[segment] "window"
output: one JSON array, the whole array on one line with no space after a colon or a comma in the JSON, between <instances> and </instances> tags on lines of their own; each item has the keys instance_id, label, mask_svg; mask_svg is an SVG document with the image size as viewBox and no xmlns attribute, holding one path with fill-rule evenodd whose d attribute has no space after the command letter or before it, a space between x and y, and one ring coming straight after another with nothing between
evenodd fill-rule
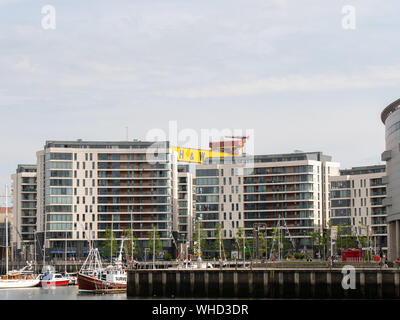
<instances>
[{"instance_id":1,"label":"window","mask_svg":"<svg viewBox=\"0 0 400 320\"><path fill-rule=\"evenodd\" d=\"M224 220L226 220L226 212L224 212Z\"/></svg>"},{"instance_id":2,"label":"window","mask_svg":"<svg viewBox=\"0 0 400 320\"><path fill-rule=\"evenodd\" d=\"M229 185L233 184L232 183L232 179L233 178L229 177Z\"/></svg>"},{"instance_id":3,"label":"window","mask_svg":"<svg viewBox=\"0 0 400 320\"><path fill-rule=\"evenodd\" d=\"M77 162L77 167L75 168L79 169L79 162Z\"/></svg>"},{"instance_id":4,"label":"window","mask_svg":"<svg viewBox=\"0 0 400 320\"><path fill-rule=\"evenodd\" d=\"M229 215L229 219L232 220L232 212L230 212Z\"/></svg>"}]
</instances>

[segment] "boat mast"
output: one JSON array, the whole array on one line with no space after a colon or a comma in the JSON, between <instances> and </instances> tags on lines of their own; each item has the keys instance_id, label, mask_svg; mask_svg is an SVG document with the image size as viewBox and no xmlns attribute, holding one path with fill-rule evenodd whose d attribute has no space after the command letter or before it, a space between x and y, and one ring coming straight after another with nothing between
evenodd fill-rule
<instances>
[{"instance_id":1,"label":"boat mast","mask_svg":"<svg viewBox=\"0 0 400 320\"><path fill-rule=\"evenodd\" d=\"M7 185L6 183L5 190L5 231L6 241L5 245L6 251L6 275L8 275L8 200L7 189Z\"/></svg>"},{"instance_id":2,"label":"boat mast","mask_svg":"<svg viewBox=\"0 0 400 320\"><path fill-rule=\"evenodd\" d=\"M65 275L67 272L67 232L66 232L65 247Z\"/></svg>"}]
</instances>

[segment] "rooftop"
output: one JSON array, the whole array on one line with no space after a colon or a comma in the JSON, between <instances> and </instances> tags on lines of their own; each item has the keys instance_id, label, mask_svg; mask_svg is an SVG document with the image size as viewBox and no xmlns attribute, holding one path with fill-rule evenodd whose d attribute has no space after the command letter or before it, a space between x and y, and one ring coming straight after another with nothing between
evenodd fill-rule
<instances>
[{"instance_id":1,"label":"rooftop","mask_svg":"<svg viewBox=\"0 0 400 320\"><path fill-rule=\"evenodd\" d=\"M382 111L381 115L381 119L384 124L389 115L399 109L400 105L400 98L390 104Z\"/></svg>"}]
</instances>

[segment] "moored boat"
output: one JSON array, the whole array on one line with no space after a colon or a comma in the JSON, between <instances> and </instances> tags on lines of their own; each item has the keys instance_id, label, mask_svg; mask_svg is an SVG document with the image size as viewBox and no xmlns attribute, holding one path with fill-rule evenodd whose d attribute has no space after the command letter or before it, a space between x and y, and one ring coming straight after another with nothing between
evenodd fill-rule
<instances>
[{"instance_id":1,"label":"moored boat","mask_svg":"<svg viewBox=\"0 0 400 320\"><path fill-rule=\"evenodd\" d=\"M0 280L0 289L15 288L26 288L38 286L39 282L40 284L40 279L37 278L32 275L28 275L23 273L19 271L13 271L11 272L10 272L6 275L2 276Z\"/></svg>"},{"instance_id":2,"label":"moored boat","mask_svg":"<svg viewBox=\"0 0 400 320\"><path fill-rule=\"evenodd\" d=\"M68 286L70 281L67 277L65 277L61 274L56 272L53 266L44 266L42 270L42 274L40 277L40 281L39 286L43 287L48 286Z\"/></svg>"},{"instance_id":3,"label":"moored boat","mask_svg":"<svg viewBox=\"0 0 400 320\"><path fill-rule=\"evenodd\" d=\"M79 291L84 292L92 292L119 289L126 289L127 285L127 280L126 271L122 264L122 242L121 245L121 249L119 257L114 265L110 265L103 269L99 252L97 248L91 248L89 252L88 256L77 275L77 279Z\"/></svg>"}]
</instances>

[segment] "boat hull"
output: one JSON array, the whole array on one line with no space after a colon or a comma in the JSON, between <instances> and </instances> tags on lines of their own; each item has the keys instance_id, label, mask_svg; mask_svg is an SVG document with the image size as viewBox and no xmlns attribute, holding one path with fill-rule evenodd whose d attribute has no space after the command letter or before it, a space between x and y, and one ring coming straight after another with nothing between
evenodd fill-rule
<instances>
[{"instance_id":1,"label":"boat hull","mask_svg":"<svg viewBox=\"0 0 400 320\"><path fill-rule=\"evenodd\" d=\"M39 279L33 279L31 280L0 280L0 289L15 288L22 288L35 287L39 285L40 281Z\"/></svg>"},{"instance_id":2,"label":"boat hull","mask_svg":"<svg viewBox=\"0 0 400 320\"><path fill-rule=\"evenodd\" d=\"M78 273L77 278L78 287L79 291L85 291L90 292L100 290L121 289L126 289L128 284L124 283L114 283L101 280L95 278L87 275Z\"/></svg>"},{"instance_id":3,"label":"boat hull","mask_svg":"<svg viewBox=\"0 0 400 320\"><path fill-rule=\"evenodd\" d=\"M40 281L39 285L40 287L49 286L68 286L69 284L69 280L67 279L68 280L54 281L44 280Z\"/></svg>"}]
</instances>

